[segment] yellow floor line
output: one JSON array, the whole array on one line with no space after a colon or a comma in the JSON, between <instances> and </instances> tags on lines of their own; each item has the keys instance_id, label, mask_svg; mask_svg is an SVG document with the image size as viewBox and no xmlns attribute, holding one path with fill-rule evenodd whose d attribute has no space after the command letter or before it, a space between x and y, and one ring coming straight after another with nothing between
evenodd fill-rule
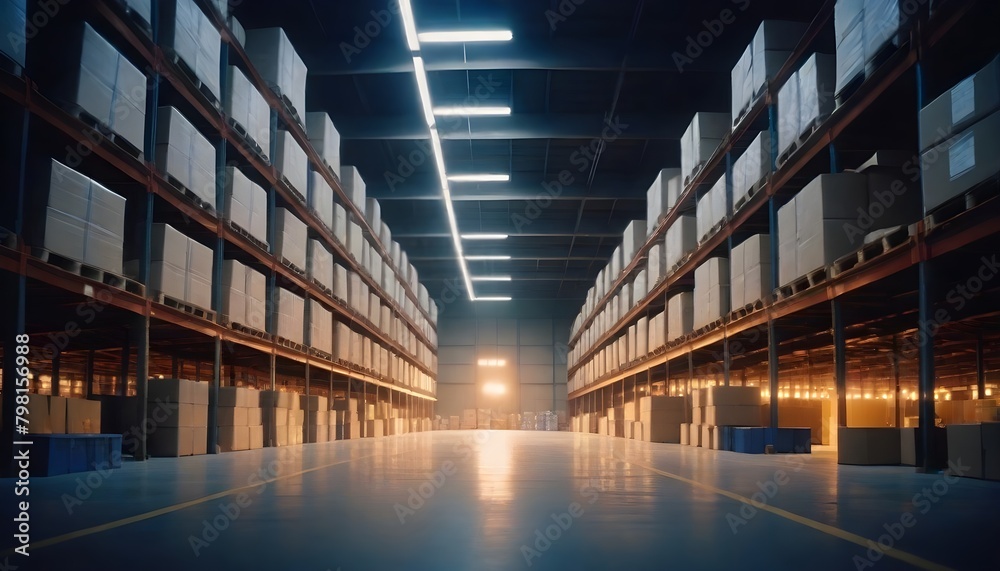
<instances>
[{"instance_id":1,"label":"yellow floor line","mask_svg":"<svg viewBox=\"0 0 1000 571\"><path fill-rule=\"evenodd\" d=\"M638 466L665 477L747 504L756 509L769 512L792 521L865 548L869 548L869 539L827 524L816 521L767 504L754 503L747 497L674 474L657 469L651 466L619 458L618 459L626 464ZM893 548L880 548L884 555L904 562L919 568L931 571L955 571L954 569L932 562L910 553Z\"/></svg>"},{"instance_id":2,"label":"yellow floor line","mask_svg":"<svg viewBox=\"0 0 1000 571\"><path fill-rule=\"evenodd\" d=\"M279 476L253 484L227 490L192 500L103 524L75 531L62 535L31 543L28 552L42 548L143 521L190 507L258 488L278 481L296 477L353 461L384 455L378 453L365 456L347 459L285 475ZM391 458L417 450L415 448L387 456ZM16 552L12 549L0 553L0 558L11 555Z\"/></svg>"}]
</instances>

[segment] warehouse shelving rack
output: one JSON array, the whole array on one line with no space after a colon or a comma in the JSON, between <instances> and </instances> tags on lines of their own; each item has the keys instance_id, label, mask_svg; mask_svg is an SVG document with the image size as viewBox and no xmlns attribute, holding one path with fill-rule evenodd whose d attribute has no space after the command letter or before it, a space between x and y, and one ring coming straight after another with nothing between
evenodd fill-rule
<instances>
[{"instance_id":1,"label":"warehouse shelving rack","mask_svg":"<svg viewBox=\"0 0 1000 571\"><path fill-rule=\"evenodd\" d=\"M974 206L932 214L897 232L895 241L860 259L858 253L844 257L800 289L778 288L770 300L734 310L725 318L639 358L569 394L571 414L600 411L653 392L653 383L668 380L679 371L690 382L697 370L716 369L721 383L729 385L733 361L738 357L746 367L767 363L771 426L778 426L780 357L794 352L832 351L840 423L846 427L847 345L878 333L911 331L932 320L943 281L935 272L968 257L967 251L987 250L998 242L996 220L1000 210L1000 199L994 197L998 182L995 178L979 188L986 198ZM937 72L929 56L939 45L982 29L983 12L996 11L981 2L950 2L938 7L932 16L924 6L916 16L900 48L866 78L780 168L775 168L776 150L772 149L772 172L764 185L727 218L722 227L649 289L649 293L570 363L570 378L603 349L644 316L667 310L666 301L672 293L691 287L694 269L711 257L730 254L735 237L762 232L772 235L771 267L773 283L778 283L776 210L816 174L842 172L843 156L851 152L840 144L852 130L877 127L878 115L886 106L899 105L912 112L910 122L916 124L918 110L931 100L925 94L929 66ZM768 128L774 138L777 132L777 94L783 84L817 46L824 26L832 27L834 0L825 3L778 74L697 175L686 186L679 200L570 338L570 349L580 346L583 333L619 290L643 269L650 248L664 239L667 229L681 214L692 213L697 196L722 175L730 177L735 154L760 131ZM930 448L935 382L934 335L919 335L920 434L923 445L919 461L924 469L933 468L935 453ZM879 289L906 300L896 305L887 304L876 311L883 319L859 309L881 298ZM982 334L975 342L979 398L985 398ZM979 67L950 68L940 74L947 76L938 93ZM979 305L977 319L996 317L998 308L988 303ZM873 147L857 164L882 147Z\"/></svg>"},{"instance_id":2,"label":"warehouse shelving rack","mask_svg":"<svg viewBox=\"0 0 1000 571\"><path fill-rule=\"evenodd\" d=\"M194 355L212 363L208 450L215 450L217 435L214 426L217 390L223 377L223 344L234 359L249 350L270 374L270 384L260 387L274 389L279 370L304 380L307 395L322 375L331 395L335 390L370 402L374 399L405 406L408 418L429 417L435 400L436 332L430 315L421 305L408 280L394 264L358 206L348 198L335 174L325 165L299 125L266 84L217 12L206 1L197 2L220 32L222 38L220 92L225 93L226 71L231 62L242 70L271 107L271 157L277 125L281 125L307 153L311 168L323 175L338 200L400 282L407 299L419 314L415 320L362 269L305 203L282 183L280 173L253 150L228 124L217 104L202 94L156 43L157 25L154 9L151 36L108 0L96 0L85 6L75 6L147 75L145 161L102 137L95 138L93 129L46 98L30 78L30 68L23 77L0 73L0 108L19 128L8 137L21 147L4 159L11 175L6 200L11 230L1 231L0 266L9 295L4 304L5 342L30 329L31 321L72 322L72 315L26 303L39 290L68 306L100 298L131 331L122 351L122 372L134 371L141 423L146 417L145 396L150 364L151 332L163 326L183 335L197 335ZM67 271L36 258L20 237L28 221L24 212L29 142L37 128L65 139L67 146L90 140L81 154L90 168L109 174L110 181L127 188L142 204L130 202L127 223L134 221L141 230L138 283L147 283L149 268L151 228L155 218L184 224L185 232L213 248L215 263L212 293L212 311L199 317L149 298L144 287L129 279L126 289ZM245 166L244 173L267 190L269 221L280 203L308 225L310 237L319 239L342 265L357 273L417 341L428 348L426 361L327 291L282 263L280 259L228 224L222 214L205 209L183 196L158 173L151 159L156 130L156 110L166 98L177 104L216 146L218 173L231 165ZM301 293L307 302L315 298L339 320L385 347L431 379L431 391L405 385L400 380L317 354L305 345L288 344L264 332L241 331L230 327L221 316L222 282L221 261L233 256L265 273L270 297L279 285ZM14 391L4 391L4 443L13 441ZM4 377L14 379L12 352L5 352ZM216 205L223 203L225 189L223 177L216 177ZM273 303L267 303L267 330L273 331ZM135 457L146 458L144 437ZM128 383L119 383L119 394L124 397ZM51 364L58 375L58 355ZM36 313L51 314L38 321Z\"/></svg>"}]
</instances>

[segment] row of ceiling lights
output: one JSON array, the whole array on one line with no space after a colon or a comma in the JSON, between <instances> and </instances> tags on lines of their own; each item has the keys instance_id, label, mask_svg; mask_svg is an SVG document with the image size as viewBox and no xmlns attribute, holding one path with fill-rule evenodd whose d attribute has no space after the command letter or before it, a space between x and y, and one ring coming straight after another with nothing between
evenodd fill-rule
<instances>
[{"instance_id":1,"label":"row of ceiling lights","mask_svg":"<svg viewBox=\"0 0 1000 571\"><path fill-rule=\"evenodd\" d=\"M449 182L465 183L480 182L509 182L509 175L493 174L480 174L448 175L444 162L440 136L436 124L436 116L465 116L508 115L512 112L509 107L456 106L436 108L432 105L426 71L420 51L420 43L461 43L510 41L513 37L512 32L505 30L449 31L417 33L411 0L400 0L400 7L407 43L412 55L418 89L424 116L429 128L435 163L440 177L447 215L454 244L465 284L471 301L510 301L510 296L481 297L474 295L473 282L494 281L511 281L511 276L471 276L466 261L492 261L509 260L511 256L464 256L462 240L506 240L507 234L459 234Z\"/></svg>"}]
</instances>

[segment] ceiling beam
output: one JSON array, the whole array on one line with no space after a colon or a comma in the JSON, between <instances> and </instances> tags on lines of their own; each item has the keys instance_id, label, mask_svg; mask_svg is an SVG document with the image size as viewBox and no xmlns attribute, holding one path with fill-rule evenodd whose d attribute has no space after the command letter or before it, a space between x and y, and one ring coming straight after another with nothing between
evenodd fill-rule
<instances>
[{"instance_id":1,"label":"ceiling beam","mask_svg":"<svg viewBox=\"0 0 1000 571\"><path fill-rule=\"evenodd\" d=\"M427 71L555 70L619 72L626 57L625 49L610 47L608 42L596 37L595 41L572 39L549 39L544 41L523 39L505 44L466 44L463 49L445 45L422 45L421 50L425 58ZM323 56L306 54L309 76L386 74L391 73L414 73L411 55L393 42L375 42L350 58L331 56L342 52L334 45ZM651 72L681 76L672 57L673 50L660 43L652 45L636 45L628 52L626 72ZM721 74L727 76L734 63L712 52L708 52L683 67L682 73Z\"/></svg>"},{"instance_id":2,"label":"ceiling beam","mask_svg":"<svg viewBox=\"0 0 1000 571\"><path fill-rule=\"evenodd\" d=\"M532 114L524 113L507 116L446 119L438 123L441 139L448 140L566 139L645 140L679 140L692 119L693 113L673 113L638 115L622 115L607 122L600 114ZM429 132L423 117L416 112L412 114L391 116L337 116L333 118L343 139L370 140L424 140L429 138Z\"/></svg>"}]
</instances>

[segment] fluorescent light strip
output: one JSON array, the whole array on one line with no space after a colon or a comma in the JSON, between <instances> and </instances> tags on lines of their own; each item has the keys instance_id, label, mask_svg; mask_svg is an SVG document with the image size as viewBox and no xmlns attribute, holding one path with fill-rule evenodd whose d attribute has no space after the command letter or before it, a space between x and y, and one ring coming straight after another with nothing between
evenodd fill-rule
<instances>
[{"instance_id":1,"label":"fluorescent light strip","mask_svg":"<svg viewBox=\"0 0 1000 571\"><path fill-rule=\"evenodd\" d=\"M502 261L511 260L511 256L501 255L472 255L464 257L468 261Z\"/></svg>"},{"instance_id":2,"label":"fluorescent light strip","mask_svg":"<svg viewBox=\"0 0 1000 571\"><path fill-rule=\"evenodd\" d=\"M474 301L496 301L494 302L510 301L513 299L508 296L488 296L486 297L476 297Z\"/></svg>"},{"instance_id":3,"label":"fluorescent light strip","mask_svg":"<svg viewBox=\"0 0 1000 571\"><path fill-rule=\"evenodd\" d=\"M513 37L512 32L508 30L489 30L471 31L454 31L426 32L418 34L419 41L425 43L461 43L510 41Z\"/></svg>"},{"instance_id":4,"label":"fluorescent light strip","mask_svg":"<svg viewBox=\"0 0 1000 571\"><path fill-rule=\"evenodd\" d=\"M444 106L434 108L435 115L440 116L502 116L511 114L511 107L506 107L467 106Z\"/></svg>"},{"instance_id":5,"label":"fluorescent light strip","mask_svg":"<svg viewBox=\"0 0 1000 571\"><path fill-rule=\"evenodd\" d=\"M418 88L419 93L425 119L427 123L428 127L433 127L436 121L430 97L428 80L422 57L414 56L413 60Z\"/></svg>"},{"instance_id":6,"label":"fluorescent light strip","mask_svg":"<svg viewBox=\"0 0 1000 571\"><path fill-rule=\"evenodd\" d=\"M473 276L472 279L473 282L508 282L512 281L512 276Z\"/></svg>"},{"instance_id":7,"label":"fluorescent light strip","mask_svg":"<svg viewBox=\"0 0 1000 571\"><path fill-rule=\"evenodd\" d=\"M455 182L507 182L510 180L510 176L506 174L467 174L465 175L453 175L448 177L448 180Z\"/></svg>"},{"instance_id":8,"label":"fluorescent light strip","mask_svg":"<svg viewBox=\"0 0 1000 571\"><path fill-rule=\"evenodd\" d=\"M463 234L460 238L467 240L504 240L508 238L508 234Z\"/></svg>"},{"instance_id":9,"label":"fluorescent light strip","mask_svg":"<svg viewBox=\"0 0 1000 571\"><path fill-rule=\"evenodd\" d=\"M419 52L419 45L418 36L416 31L415 20L410 0L400 0L399 5L404 27L405 34L409 50L412 52Z\"/></svg>"}]
</instances>

